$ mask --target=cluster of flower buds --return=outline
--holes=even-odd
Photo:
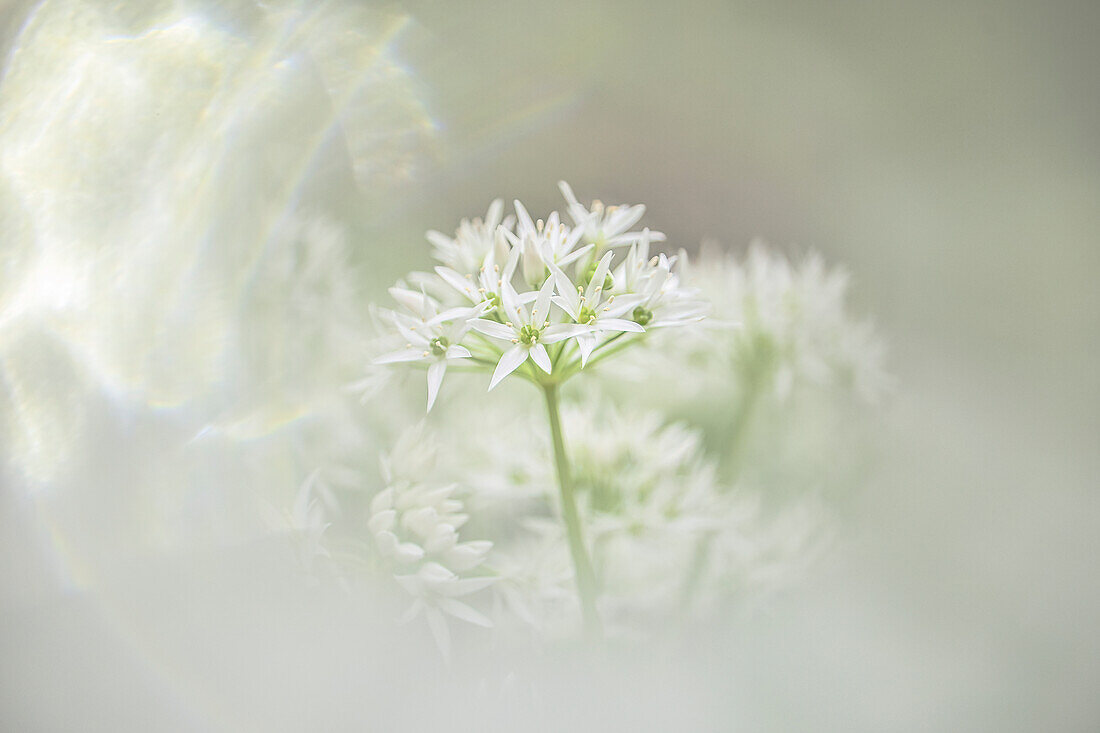
[[[457,599],[487,587],[495,581],[494,577],[475,574],[494,543],[482,540],[460,542],[458,531],[467,520],[462,501],[454,497],[455,485],[432,488],[416,484],[401,483],[389,487],[375,495],[371,501],[368,525],[378,556],[390,565],[396,580],[415,600],[407,615],[410,619],[423,610],[441,648],[445,651],[449,645],[449,636],[443,614],[485,627],[493,625],[490,620],[471,606]]]
[[[705,303],[681,283],[680,269],[685,255],[650,254],[651,243],[665,240],[663,234],[645,229],[633,231],[645,211],[642,205],[605,207],[596,200],[589,209],[580,204],[567,184],[560,183],[572,225],[566,224],[556,212],[536,222],[518,200],[515,204],[516,217],[504,217],[502,200],[493,201],[484,220],[462,221],[453,238],[434,231],[427,234],[439,264],[433,273],[414,272],[390,291],[398,306],[390,316],[405,346],[377,358],[376,363],[409,362],[427,367],[429,411],[435,400],[449,363],[458,363],[492,372],[490,390],[511,373],[536,382],[552,373],[557,383],[643,337],[647,330],[702,320],[707,310]]]

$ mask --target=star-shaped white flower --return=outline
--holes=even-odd
[[[453,238],[434,230],[427,232],[427,237],[433,246],[433,255],[443,264],[464,274],[473,273],[480,267],[487,253],[494,248],[496,233],[502,223],[509,229],[512,223],[512,217],[503,218],[503,200],[497,199],[490,204],[485,219],[476,218],[472,221],[463,218]]]
[[[572,229],[561,222],[557,212],[552,212],[545,223],[541,220],[533,221],[522,203],[517,200],[514,204],[518,215],[517,234],[506,233],[515,248],[522,251],[522,268],[524,280],[533,288],[539,287],[547,278],[547,268],[551,263],[562,267],[576,261],[593,249],[594,245],[590,244],[577,248],[584,231],[577,229]]]
[[[396,300],[419,317],[396,312],[392,314],[395,325],[407,342],[405,348],[378,357],[374,363],[381,364],[400,362],[427,362],[428,412],[433,406],[446,371],[448,360],[468,358],[472,355],[460,342],[470,329],[470,321],[483,313],[486,306],[454,308],[439,312],[433,299],[424,294],[395,287],[389,290]]]
[[[503,353],[492,376],[489,389],[493,389],[502,379],[517,369],[529,358],[545,372],[551,373],[552,364],[544,345],[558,342],[586,332],[589,328],[575,324],[551,324],[549,314],[554,288],[554,277],[546,279],[536,296],[530,312],[512,286],[506,282],[502,283],[501,295],[502,305],[507,321],[502,323],[482,318],[471,321],[472,328],[488,336],[510,342],[514,345]]]
[[[677,257],[669,258],[663,253],[649,258],[650,231],[646,228],[637,242],[633,244],[626,257],[614,274],[614,288],[617,293],[639,295],[640,299],[630,314],[632,320],[647,328],[656,328],[680,325],[703,319],[708,311],[708,305],[698,297],[696,291],[683,288],[680,283],[681,279],[676,267]]]
[[[597,257],[605,248],[629,245],[639,237],[640,233],[628,231],[643,217],[646,207],[642,204],[627,206],[605,206],[598,200],[593,201],[591,210],[580,204],[570,186],[564,181],[559,181],[559,187],[568,204],[568,210],[577,228],[583,230],[584,241],[595,245]],[[651,232],[650,237],[655,241],[663,241],[666,237],[660,232]]]
[[[586,289],[576,285],[559,267],[551,266],[552,279],[557,281],[559,294],[553,301],[578,324],[587,328],[576,337],[581,352],[582,366],[586,364],[601,335],[610,332],[644,332],[644,328],[636,322],[621,317],[629,312],[641,301],[641,297],[635,295],[617,296],[609,292],[608,281],[610,263],[613,253],[608,251],[597,264]]]
[[[503,242],[503,248],[495,248],[489,251],[476,275],[470,274],[463,275],[454,269],[443,266],[436,266],[435,271],[442,280],[461,294],[474,305],[487,304],[486,314],[501,305],[500,294],[503,282],[511,282],[520,254],[519,248],[512,248],[509,253],[507,243],[504,239],[505,232],[504,228],[498,228],[496,237]],[[508,253],[502,269],[498,257],[501,251]]]

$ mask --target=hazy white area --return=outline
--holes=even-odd
[[[909,3],[610,3],[104,2],[0,2],[0,700],[0,728],[15,730],[578,730],[1095,731],[1100,724],[1100,485],[1100,287],[1100,98],[1095,93],[1100,15],[1094,3]],[[300,485],[318,468],[336,488],[380,483],[378,457],[394,434],[387,421],[419,419],[391,392],[359,401],[368,357],[368,306],[403,272],[427,267],[425,229],[449,230],[498,196],[521,198],[538,211],[561,207],[556,180],[605,199],[647,203],[650,224],[693,253],[707,240],[741,256],[757,235],[796,258],[812,249],[852,273],[852,303],[886,337],[893,388],[874,410],[858,453],[859,485],[837,500],[834,546],[785,591],[649,642],[593,651],[564,643],[541,650],[463,633],[448,664],[420,624],[393,625],[402,608],[389,597],[318,581],[301,558],[302,517],[293,512]]]

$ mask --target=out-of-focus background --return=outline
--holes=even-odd
[[[9,730],[267,730],[475,728],[758,730],[1096,730],[1100,723],[1100,485],[1100,287],[1099,5],[1094,2],[1023,3],[437,2],[398,3],[107,2],[49,1],[0,4],[0,459],[0,719]],[[317,456],[378,452],[357,439],[356,403],[340,392],[365,360],[352,344],[365,304],[407,270],[426,266],[425,229],[449,230],[499,195],[543,212],[562,205],[554,182],[565,178],[583,199],[647,203],[647,222],[690,251],[707,239],[740,253],[756,235],[794,256],[812,249],[852,271],[854,309],[872,316],[887,339],[896,388],[879,413],[873,475],[851,504],[838,551],[786,600],[743,622],[702,627],[686,649],[642,648],[583,675],[563,656],[529,671],[539,683],[481,706],[476,683],[454,683],[423,638],[372,634],[371,606],[307,592],[308,578],[287,577],[269,527]],[[285,232],[307,231],[356,271],[361,291],[332,294],[324,265],[295,260]],[[270,292],[291,293],[295,308],[270,305]],[[311,311],[313,287],[325,292],[324,308]]]

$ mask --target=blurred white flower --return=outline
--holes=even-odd
[[[853,318],[846,303],[850,275],[841,268],[827,268],[820,254],[811,254],[795,265],[757,240],[742,261],[716,250],[705,250],[698,264],[687,269],[685,278],[713,303],[715,310],[726,321],[737,323],[739,327],[718,331],[697,332],[691,349],[699,354],[698,363],[734,359],[745,369],[756,369],[780,397],[788,396],[797,381],[852,388],[862,399],[875,400],[890,384],[883,365],[884,347],[869,323]]]
[[[569,212],[574,221],[575,226],[583,232],[584,241],[594,245],[594,256],[599,257],[606,248],[630,245],[639,238],[641,232],[629,231],[645,214],[645,206],[641,204],[630,206],[625,205],[605,207],[600,200],[594,200],[590,210],[580,204],[570,186],[565,181],[559,181],[559,187],[567,203]],[[664,241],[665,235],[659,232],[649,232],[652,241]]]
[[[415,600],[406,617],[412,618],[423,610],[442,653],[449,654],[450,637],[443,613],[480,626],[490,627],[493,623],[485,615],[458,599],[488,587],[496,580],[491,576],[463,576],[481,565],[493,544],[488,541],[459,541],[458,531],[469,518],[462,511],[462,502],[454,497],[455,485],[432,488],[414,484],[402,483],[388,487],[374,496],[370,504],[369,528],[379,557],[391,566],[396,580]]]
[[[472,221],[465,219],[461,220],[454,237],[449,237],[437,231],[431,230],[426,234],[433,247],[432,255],[446,267],[463,275],[476,273],[482,266],[487,256],[496,249],[500,250],[497,240],[500,235],[498,230],[503,222],[506,229],[511,227],[512,219],[504,220],[503,215],[503,200],[497,199],[490,203],[485,219],[476,218]]]

